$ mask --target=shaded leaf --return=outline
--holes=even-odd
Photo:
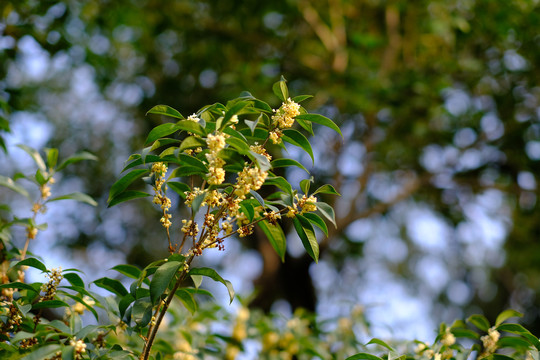
[[[326,224],[322,218],[316,214],[311,212],[309,213],[304,213],[303,216],[307,218],[311,223],[319,228],[323,231],[326,236],[328,236],[328,229]]]
[[[479,329],[484,331],[487,332],[490,327],[489,321],[484,317],[485,316],[475,314],[471,316],[466,320],[475,326]]]
[[[35,268],[42,271],[43,272],[47,272],[47,268],[46,267],[42,262],[35,258],[28,258],[23,260],[22,260],[15,264],[14,267],[27,266]]]
[[[179,148],[180,153],[181,152],[188,149],[192,149],[206,146],[206,141],[199,137],[191,136],[184,138]]]
[[[105,277],[101,277],[103,278],[98,279],[93,282],[95,285],[99,287],[107,290],[119,296],[124,296],[128,294],[128,292],[124,286],[120,281],[113,279],[112,279]]]
[[[138,279],[141,273],[140,269],[133,265],[125,264],[121,264],[116,266],[115,266],[111,269],[116,271],[126,276],[134,279]]]
[[[196,134],[202,136],[206,136],[206,133],[204,129],[198,122],[187,120],[183,120],[176,123],[177,128],[181,130],[187,131],[193,134]]]
[[[111,200],[109,202],[107,207],[111,207],[123,202],[134,199],[150,196],[149,194],[144,192],[138,191],[124,191],[116,196]]]
[[[168,261],[159,267],[154,274],[150,283],[150,296],[152,304],[156,304],[164,293],[175,276],[178,270],[183,263],[178,261]]]
[[[64,273],[63,275],[64,277],[71,285],[76,286],[83,288],[85,287],[85,284],[81,277],[78,274],[74,273]]]
[[[276,159],[271,162],[271,164],[272,168],[276,168],[294,166],[301,168],[309,174],[309,172],[302,164],[295,160],[286,158],[282,158],[280,159]]]
[[[314,164],[314,157],[311,145],[308,140],[303,134],[296,130],[292,129],[284,129],[282,139],[287,142],[293,145],[297,146],[301,148],[309,154]]]
[[[174,182],[170,181],[166,183],[168,187],[172,189],[174,191],[184,199],[186,198],[186,196],[185,192],[187,192],[191,191],[191,188],[187,184],[180,182]]]
[[[318,262],[319,252],[319,246],[315,234],[314,230],[310,222],[306,218],[301,215],[296,215],[293,219],[293,225],[301,240],[303,245],[307,252],[313,259],[316,263]]]
[[[286,250],[286,238],[284,233],[280,225],[273,225],[266,220],[262,220],[258,224],[266,236],[272,246],[282,261],[283,263],[284,259]]]
[[[334,210],[331,206],[326,203],[322,202],[318,202],[316,203],[317,211],[321,214],[337,228],[337,226],[335,218],[335,214]]]
[[[383,359],[377,356],[366,353],[359,353],[357,354],[349,357],[345,359],[348,360],[383,360]]]
[[[108,201],[110,203],[111,200],[126,189],[129,185],[139,178],[151,172],[147,169],[136,169],[131,171],[115,182],[110,189]]]
[[[195,313],[198,307],[194,297],[191,293],[186,290],[186,289],[181,288],[176,291],[175,295],[180,299],[186,308],[191,314]]]
[[[36,310],[37,309],[50,308],[69,307],[69,306],[70,305],[63,301],[59,300],[44,300],[46,301],[41,301],[36,303],[32,305],[32,309]]]

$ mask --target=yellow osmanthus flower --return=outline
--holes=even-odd
[[[298,115],[300,115],[300,105],[288,98],[286,102],[283,102],[281,107],[275,111],[275,115],[272,116],[273,123],[280,128],[290,128],[294,123],[294,118]]]
[[[270,162],[272,159],[272,157],[267,151],[264,147],[256,142],[254,145],[250,145],[250,150],[254,151],[256,153],[265,156]]]
[[[56,293],[57,288],[63,278],[62,271],[62,267],[51,269],[50,273],[45,274],[49,279],[48,283],[43,283],[40,290],[45,293],[40,301],[52,300]]]
[[[497,344],[499,340],[500,336],[500,333],[493,327],[489,329],[488,330],[488,334],[481,337],[482,344],[484,349],[481,355],[483,357],[489,356],[490,355],[494,353],[498,347]]]
[[[209,134],[206,141],[210,151],[206,155],[209,164],[208,183],[211,185],[218,185],[222,183],[225,179],[225,171],[223,168],[225,161],[218,157],[218,153],[225,147],[227,134],[219,133],[215,135]]]
[[[238,173],[237,184],[236,182],[234,193],[239,199],[245,199],[245,197],[251,190],[255,191],[259,189],[263,185],[268,173],[264,171],[257,167],[244,167],[242,172]]]

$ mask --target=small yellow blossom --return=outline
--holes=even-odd
[[[441,343],[446,346],[450,346],[453,345],[456,341],[456,340],[455,336],[451,333],[449,328],[447,328],[443,336],[442,335]]]
[[[189,116],[188,116],[187,120],[190,121],[196,122],[200,122],[201,119],[194,113],[195,114],[193,114]]]

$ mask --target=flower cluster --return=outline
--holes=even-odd
[[[225,165],[225,161],[218,157],[219,152],[225,147],[226,134],[219,133],[215,135],[209,134],[206,141],[209,149],[209,152],[205,155],[207,159],[209,165],[208,182],[211,185],[218,185],[222,183],[225,179],[225,171],[222,167]]]
[[[82,339],[78,339],[74,338],[70,340],[70,345],[74,347],[74,358],[77,359],[81,359],[83,354],[86,352],[86,345]]]
[[[492,354],[496,351],[498,342],[500,337],[500,333],[493,327],[489,329],[488,330],[488,334],[481,337],[481,339],[483,346],[483,352],[481,356],[482,357],[486,357]]]
[[[294,123],[294,118],[298,115],[300,115],[300,105],[289,98],[281,104],[281,106],[278,110],[274,110],[275,113],[272,117],[272,123],[275,128],[268,134],[270,138],[275,145],[281,143],[281,138],[283,135],[282,129],[284,129],[292,127]]]
[[[316,197],[312,195],[308,197],[304,194],[300,199],[298,195],[295,195],[296,202],[293,202],[293,205],[288,207],[287,217],[294,217],[298,214],[302,215],[307,212],[312,212],[317,210],[316,202],[317,202]]]
[[[51,272],[45,275],[49,278],[49,281],[41,286],[41,291],[45,293],[40,301],[52,300],[56,293],[57,288],[63,278],[62,271],[61,267],[57,268],[54,268],[49,271]]]
[[[234,192],[235,196],[239,199],[245,199],[247,194],[252,190],[255,191],[259,190],[264,183],[268,174],[266,171],[264,171],[257,167],[246,167],[238,174],[237,182],[235,186]]]
[[[151,174],[155,175],[155,181],[153,186],[155,194],[153,199],[153,203],[160,205],[163,212],[163,216],[160,220],[161,224],[168,230],[172,223],[170,220],[172,216],[168,212],[171,206],[171,201],[165,194],[166,189],[165,182],[165,175],[168,169],[166,164],[162,162],[157,162],[152,165]]]

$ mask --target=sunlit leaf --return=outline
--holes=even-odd
[[[157,105],[153,107],[145,114],[154,114],[163,115],[183,120],[185,118],[177,110],[167,105]]]
[[[306,213],[302,215],[307,218],[311,223],[319,228],[323,231],[326,236],[328,236],[328,229],[326,224],[322,218],[316,214],[309,212],[311,213]]]
[[[98,205],[96,201],[93,198],[86,194],[78,192],[68,194],[52,198],[47,201],[50,202],[61,200],[73,200],[81,202],[88,204],[92,206],[96,206]]]
[[[43,272],[47,272],[47,268],[46,267],[42,262],[35,258],[27,258],[16,263],[13,267],[27,266],[35,268],[42,271]]]
[[[37,150],[34,149],[26,145],[22,144],[18,144],[17,147],[21,148],[23,150],[32,157],[32,158],[40,170],[45,171],[46,171],[46,166],[44,161],[42,157]]]
[[[345,359],[348,360],[383,360],[383,359],[377,356],[366,353],[359,353],[357,354],[349,357]]]
[[[498,315],[496,319],[495,326],[498,326],[502,324],[503,322],[512,317],[521,317],[524,315],[523,314],[514,310],[510,309],[509,309],[502,312]]]
[[[296,116],[296,119],[299,119],[317,123],[330,128],[335,131],[343,137],[343,136],[340,129],[333,121],[326,117],[322,115],[318,114],[303,114]]]
[[[24,196],[30,200],[30,196],[28,192],[25,188],[18,184],[14,181],[11,178],[0,175],[0,186],[2,186],[10,189]]]
[[[203,267],[201,268],[191,268],[188,274],[189,276],[196,275],[200,275],[208,277],[212,279],[225,285],[228,291],[230,299],[231,304],[234,298],[234,290],[231,283],[228,281],[223,279],[214,269],[210,268]]]
[[[320,187],[314,192],[311,194],[314,195],[320,193],[325,194],[329,194],[334,195],[341,196],[335,189],[332,185],[327,184]]]
[[[59,171],[63,169],[67,166],[71,164],[79,162],[85,160],[93,161],[97,161],[98,159],[96,156],[88,152],[84,151],[75,154],[69,157],[60,164],[56,169],[56,171]]]

